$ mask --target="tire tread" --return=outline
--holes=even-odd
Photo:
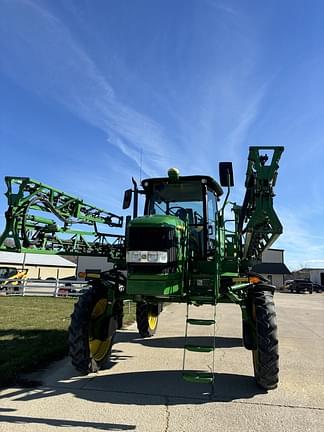
[[[255,370],[255,377],[258,385],[265,389],[273,389],[277,387],[279,379],[279,361],[278,342],[277,329],[276,312],[272,293],[268,291],[260,291],[254,293],[254,300],[256,311],[257,354],[258,358],[257,367]]]

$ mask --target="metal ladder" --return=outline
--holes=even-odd
[[[185,380],[189,382],[209,384],[214,384],[214,375],[215,353],[215,346],[216,324],[216,304],[213,305],[213,319],[205,319],[189,318],[189,309],[190,305],[188,302],[187,307],[186,318],[185,337],[183,359],[182,375]],[[209,369],[209,371],[202,371],[198,370],[194,371],[185,371],[186,361],[186,353],[188,352],[206,353],[211,352],[212,354],[212,368]],[[209,335],[208,336],[212,337],[213,341],[212,345],[200,344],[194,344],[190,343],[190,337],[188,334],[188,328],[193,325],[206,327],[207,326],[213,326],[213,336]]]

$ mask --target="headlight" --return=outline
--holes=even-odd
[[[129,251],[127,252],[126,261],[129,263],[167,263],[168,259],[167,252],[163,251]]]

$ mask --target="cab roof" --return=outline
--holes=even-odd
[[[186,182],[193,182],[206,183],[209,188],[215,192],[218,197],[223,194],[223,189],[212,177],[208,176],[198,175],[192,176],[179,176],[179,179],[176,181],[171,181],[169,177],[150,178],[142,180],[141,184],[144,190],[152,189],[153,185],[160,184],[178,184]]]

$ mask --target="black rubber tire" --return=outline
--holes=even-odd
[[[279,380],[279,357],[278,346],[277,327],[275,306],[272,293],[268,291],[259,291],[252,294],[252,317],[255,321],[256,345],[256,349],[252,350],[253,357],[254,373],[257,384],[262,388],[268,390],[276,388]]]
[[[255,346],[254,338],[254,334],[252,329],[249,323],[243,320],[242,321],[242,334],[243,346],[248,350],[253,350]]]
[[[158,323],[159,307],[158,305],[154,305],[143,302],[138,302],[136,305],[136,317],[137,327],[140,335],[144,338],[153,336],[156,332]],[[156,321],[154,326],[149,324],[149,316],[152,315],[156,317]]]
[[[121,300],[117,300],[115,304],[114,310],[116,314],[118,327],[116,328],[121,329],[123,326],[123,319],[124,315],[123,310],[123,301]]]
[[[97,372],[107,361],[110,355],[113,343],[115,330],[109,342],[107,351],[104,357],[98,361],[94,359],[89,347],[89,336],[91,319],[91,315],[98,301],[102,299],[107,299],[107,294],[106,289],[99,287],[92,287],[83,294],[75,305],[74,310],[71,316],[71,323],[69,329],[69,353],[74,367],[83,374],[87,374],[93,372]],[[110,321],[115,319],[112,316],[107,322],[103,329],[103,333],[108,334],[108,327],[114,324],[114,329],[118,326]]]

